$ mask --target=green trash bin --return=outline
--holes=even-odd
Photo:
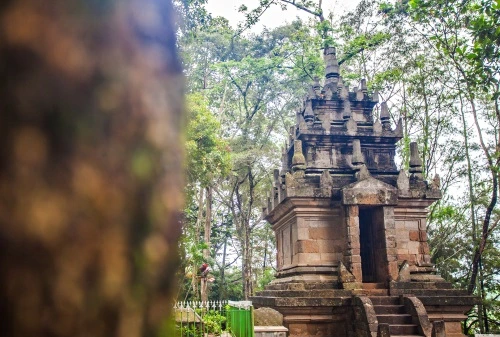
[[[228,301],[227,318],[227,325],[231,333],[236,337],[254,337],[254,322],[253,309],[252,302],[248,301]]]

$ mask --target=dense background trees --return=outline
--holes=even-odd
[[[247,18],[237,28],[231,27],[226,19],[213,16],[204,9],[205,0],[177,0],[176,5],[183,20],[179,33],[179,44],[187,77],[192,127],[188,136],[189,171],[188,200],[185,215],[184,261],[186,269],[184,287],[179,296],[183,298],[198,298],[196,270],[202,261],[209,261],[215,281],[207,287],[210,299],[246,298],[272,278],[275,252],[271,229],[261,218],[260,211],[271,185],[272,169],[279,166],[281,146],[287,139],[296,111],[300,106],[306,85],[323,72],[322,47],[337,46],[344,81],[356,87],[361,78],[367,78],[370,90],[379,92],[382,101],[387,101],[393,121],[403,118],[404,139],[399,144],[398,157],[403,169],[407,160],[410,140],[418,142],[424,163],[424,173],[430,181],[437,172],[441,176],[443,199],[432,206],[429,222],[429,233],[433,259],[441,275],[482,298],[482,304],[470,312],[465,331],[499,332],[499,285],[498,182],[500,114],[499,105],[499,33],[500,2],[485,0],[418,0],[387,2],[360,1],[353,13],[324,13],[322,1],[261,0],[255,8],[245,5],[240,8]],[[253,32],[251,28],[270,6],[295,7],[309,14],[309,20],[296,20],[277,28]]]

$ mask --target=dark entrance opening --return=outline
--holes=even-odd
[[[384,282],[387,277],[386,264],[386,258],[383,211],[382,207],[368,207],[366,208],[360,207],[359,212],[360,246],[360,250],[362,273],[362,278],[364,283]]]

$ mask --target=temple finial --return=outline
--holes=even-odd
[[[350,101],[346,100],[347,101],[344,101],[343,113],[343,117],[344,121],[350,119],[351,115],[351,108]]]
[[[360,165],[364,164],[364,160],[363,155],[361,151],[360,140],[358,139],[354,139],[352,143],[353,150],[352,157],[352,164],[355,165]]]
[[[386,102],[385,101],[381,103],[381,106],[380,119],[384,130],[390,131],[391,127],[390,126],[390,118],[388,106]]]
[[[306,163],[305,158],[302,151],[302,141],[298,140],[294,140],[294,154],[292,158],[292,170],[295,172],[300,171],[304,171],[306,168]]]
[[[320,84],[319,78],[318,76],[314,76],[313,80],[313,84],[312,84],[314,89],[316,90],[320,89],[321,85]]]
[[[361,79],[361,92],[362,90],[363,94],[367,94],[368,90],[367,86],[367,82],[366,79]]]
[[[334,47],[327,47],[329,48],[325,48],[324,54],[324,58],[326,67],[325,72],[325,76],[327,80],[326,82],[328,83],[333,82],[337,82],[339,77],[339,65],[336,56],[336,51]]]
[[[422,166],[423,164],[419,154],[417,142],[411,142],[410,145],[410,163],[409,161],[410,170],[409,168],[410,173],[422,173]]]
[[[314,122],[314,112],[312,106],[312,102],[313,101],[310,100],[306,101],[304,113],[304,121],[309,125]]]

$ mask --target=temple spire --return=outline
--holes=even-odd
[[[327,84],[328,83],[333,82],[337,82],[339,77],[339,65],[336,56],[336,51],[334,47],[327,47],[329,48],[325,48],[324,54],[324,58],[326,67],[325,71],[326,73],[325,75]]]
[[[381,103],[381,105],[380,120],[382,124],[384,130],[390,131],[391,127],[390,126],[390,116],[388,106],[386,102],[385,101]]]
[[[415,174],[421,175],[422,171],[423,162],[419,155],[418,146],[416,142],[411,142],[410,145],[410,159],[409,163],[410,169],[409,168],[410,173]]]

